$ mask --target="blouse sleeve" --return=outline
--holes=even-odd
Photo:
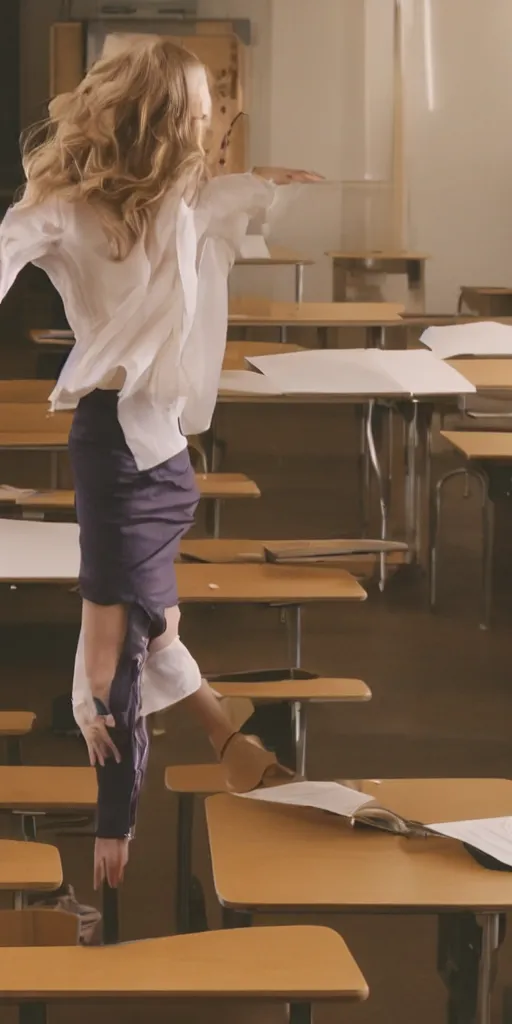
[[[278,194],[277,186],[251,173],[220,176],[213,179],[203,188],[195,210],[195,217],[198,240],[204,236],[221,238],[238,251],[251,220],[260,213],[268,213]]]
[[[18,275],[26,264],[39,260],[58,244],[63,232],[63,219],[59,202],[54,199],[40,205],[28,207],[17,205],[10,208],[0,225],[0,302],[2,301],[14,283]]]

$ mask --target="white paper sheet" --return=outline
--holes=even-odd
[[[373,365],[382,367],[389,375],[400,383],[406,391],[415,396],[452,394],[456,395],[473,393],[477,390],[465,377],[452,367],[445,364],[430,352],[420,350],[400,351],[392,350],[386,351],[376,350],[365,350],[365,354]]]
[[[355,395],[378,397],[393,396],[464,394],[475,393],[475,387],[458,372],[435,357],[430,351],[385,351],[374,349],[354,349],[350,350],[325,350],[252,357],[247,357],[247,362],[269,378],[280,391],[287,394],[297,393]]]
[[[229,391],[244,394],[281,394],[280,390],[275,384],[273,380],[264,375],[250,371],[242,370],[227,370],[222,372],[219,387],[219,391]]]
[[[428,826],[434,831],[446,836],[469,844],[506,865],[512,867],[512,816],[434,824]]]
[[[4,519],[0,519],[0,580],[5,582],[29,580],[77,580],[80,565],[79,528],[75,523],[54,523]]]
[[[479,322],[472,324],[459,324],[448,326],[429,327],[421,336],[420,340],[438,359],[448,359],[460,356],[476,356],[485,357],[512,356],[512,326],[494,322]]]
[[[367,353],[363,350],[328,350],[278,354],[269,356],[247,357],[246,361],[266,376],[284,394],[328,394],[372,396],[378,395],[405,396],[404,388],[380,367],[374,366],[364,357]]]
[[[249,799],[292,806],[311,807],[349,818],[359,809],[368,803],[372,802],[373,798],[335,782],[317,782],[301,781],[271,788],[258,790],[242,795],[244,799]]]
[[[259,234],[247,234],[244,238],[240,246],[240,257],[243,259],[270,259],[270,253],[264,237]]]
[[[37,492],[33,489],[27,489],[19,488],[6,484],[0,484],[0,501],[3,500],[16,502],[16,500],[34,495]]]

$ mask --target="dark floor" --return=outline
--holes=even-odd
[[[432,616],[426,608],[425,580],[421,573],[394,578],[383,597],[373,587],[366,605],[309,609],[304,616],[304,665],[323,674],[363,677],[375,695],[370,705],[311,711],[309,770],[311,777],[462,776],[512,776],[510,735],[512,709],[510,615],[506,591],[498,596],[495,626],[488,634],[478,630],[478,506],[454,488],[447,516],[439,614]],[[309,409],[292,417],[286,409],[266,412],[223,413],[219,430],[228,441],[226,467],[251,472],[262,486],[263,500],[226,509],[223,532],[243,536],[348,536],[357,529],[357,481],[353,456],[358,435],[351,414]],[[1,706],[32,708],[38,715],[38,731],[26,745],[25,756],[30,763],[84,764],[84,750],[78,741],[55,739],[48,732],[51,698],[70,687],[78,605],[76,597],[41,588],[4,590],[0,594]],[[427,1024],[444,1020],[444,991],[436,973],[435,921],[430,918],[384,917],[336,918],[367,978],[372,992],[367,1004],[342,1011],[322,1008],[315,1019],[320,1022]],[[153,743],[149,773],[127,881],[122,893],[122,934],[125,939],[162,935],[174,930],[173,883],[176,802],[162,787],[165,765],[208,758],[208,745],[179,708],[167,717],[167,734]],[[285,637],[275,610],[186,608],[183,619],[183,636],[206,672],[283,665],[287,656]],[[244,1006],[169,1013],[156,1007],[149,1014],[136,1005],[121,1009],[94,1008],[96,1022],[168,1021],[274,1022],[281,1014]],[[66,873],[83,901],[96,901],[91,885],[92,840],[72,838],[59,839]],[[197,816],[195,863],[207,894],[211,925],[220,921],[212,886],[202,815]],[[0,482],[25,483],[27,464],[1,462]],[[52,1013],[51,1022],[85,1021],[91,1014],[64,1007]],[[503,978],[512,979],[509,944],[502,952],[496,1004],[499,1009]],[[396,530],[400,520],[398,498],[395,507]],[[0,1017],[2,1024],[12,1019],[6,1010]]]

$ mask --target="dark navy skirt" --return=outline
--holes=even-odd
[[[179,551],[180,540],[192,525],[199,496],[187,448],[175,456],[149,470],[138,470],[133,456],[126,443],[117,416],[118,392],[96,390],[79,402],[70,434],[69,447],[75,487],[77,517],[80,529],[81,563],[79,581],[82,597],[99,605],[135,604],[144,610],[150,620],[150,634],[153,638],[165,631],[165,609],[177,605],[178,597],[174,563]]]

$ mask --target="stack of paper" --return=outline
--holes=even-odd
[[[449,359],[461,356],[495,357],[502,356],[512,356],[512,326],[495,322],[477,322],[449,326],[429,327],[422,335],[420,340],[439,359]]]
[[[247,362],[267,378],[276,394],[327,394],[345,396],[378,397],[401,397],[469,394],[475,392],[475,387],[454,369],[425,351],[385,351],[372,349],[310,351],[248,358]],[[244,385],[241,381],[235,387],[242,392]]]

